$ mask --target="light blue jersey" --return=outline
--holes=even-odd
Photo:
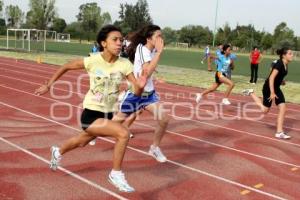
[[[226,74],[227,73],[229,68],[230,68],[231,60],[230,56],[228,57],[224,56],[226,55],[220,54],[217,59],[217,71],[221,72]]]
[[[97,46],[93,46],[92,50],[92,54],[93,53],[99,52],[99,50]]]

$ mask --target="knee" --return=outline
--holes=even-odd
[[[78,146],[80,147],[84,147],[91,141],[89,140],[90,141],[85,141],[81,142]]]
[[[123,128],[119,130],[117,134],[117,139],[120,140],[129,140],[129,133],[128,129],[124,128]]]
[[[167,114],[163,114],[161,119],[159,121],[161,126],[167,126],[170,120],[170,118]]]
[[[235,83],[231,82],[230,87],[233,88],[235,87]]]
[[[268,108],[263,108],[262,112],[265,114],[267,114],[268,113],[270,109]]]
[[[78,142],[77,146],[80,147],[84,147],[92,140],[88,138],[84,138],[86,139],[83,139],[79,141]]]

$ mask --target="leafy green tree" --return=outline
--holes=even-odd
[[[64,32],[69,33],[72,37],[73,38],[82,38],[81,31],[81,26],[80,22],[73,22],[69,24],[68,24],[65,29]]]
[[[138,0],[136,4],[135,5],[124,3],[126,4],[120,4],[119,19],[119,20],[114,23],[115,25],[120,27],[125,34],[126,34],[130,32],[135,31],[141,28],[146,25],[152,24],[153,22],[149,12],[148,4],[146,0]]]
[[[6,34],[6,28],[7,30],[5,19],[0,18],[0,35],[2,35]]]
[[[197,46],[206,45],[211,43],[212,39],[212,32],[206,27],[189,25],[180,29],[179,34],[179,40],[180,42],[189,43],[190,45]]]
[[[1,13],[2,12],[3,8],[4,5],[2,0],[0,0],[0,15]]]
[[[55,32],[61,33],[63,32],[67,25],[64,19],[60,18],[54,18],[53,23],[51,29],[52,30],[57,31]]]
[[[30,0],[29,4],[30,10],[27,14],[26,17],[26,26],[32,28],[42,29],[43,30],[48,29],[53,20],[56,16],[55,4],[55,0]]]
[[[7,5],[5,12],[6,12],[7,26],[10,28],[19,28],[22,22],[24,14],[20,8],[16,5],[9,5],[8,7]]]
[[[168,27],[164,27],[166,28],[162,29],[163,37],[164,35],[164,40],[165,44],[168,44],[175,43],[178,39],[177,31],[172,29],[173,28]]]
[[[294,39],[294,31],[288,27],[286,23],[284,22],[282,22],[275,27],[273,36],[274,40],[273,48],[275,49],[280,48],[283,46],[293,47],[295,46]]]
[[[261,43],[262,48],[266,50],[271,48],[273,44],[273,38],[272,34],[268,33],[265,33],[262,38]]]
[[[87,33],[87,37],[89,41],[92,35],[94,36],[101,27],[106,24],[111,23],[111,17],[109,13],[101,13],[101,8],[96,4],[98,3],[85,3],[87,4],[82,4],[79,8],[79,14],[76,16],[81,25],[82,30],[80,31],[83,33]]]

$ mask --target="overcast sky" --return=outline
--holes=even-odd
[[[272,32],[277,24],[283,21],[287,22],[288,26],[294,30],[296,35],[300,36],[300,0],[219,0],[219,5],[217,22],[217,26],[223,26],[227,21],[233,28],[237,24],[246,25],[250,23],[254,25],[256,29]],[[191,24],[196,25],[208,26],[213,31],[216,6],[216,0],[177,0],[148,0],[150,12],[155,24],[157,24],[163,27],[169,26],[175,29],[179,29],[183,26]],[[129,0],[125,1],[119,0],[56,0],[56,5],[59,16],[68,22],[76,21],[76,16],[78,13],[80,5],[89,2],[98,2],[98,4],[102,9],[102,11],[108,12],[111,14],[113,21],[117,19],[120,3],[136,3],[138,0]],[[6,7],[9,4],[17,5],[24,11],[28,11],[28,6],[29,0],[3,0]]]

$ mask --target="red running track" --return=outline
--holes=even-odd
[[[0,65],[0,108],[0,158],[1,162],[0,181],[0,199],[300,199],[300,162],[299,117],[300,106],[295,104],[288,104],[289,111],[285,126],[293,137],[290,141],[277,140],[273,138],[277,110],[275,106],[271,115],[267,115],[258,121],[247,119],[243,116],[238,119],[222,119],[220,115],[235,117],[239,104],[244,104],[250,99],[237,95],[233,95],[233,106],[227,107],[219,106],[217,110],[207,105],[197,106],[190,97],[200,89],[160,83],[156,86],[164,102],[168,102],[167,109],[173,108],[172,119],[161,147],[168,158],[168,162],[163,164],[158,163],[146,153],[151,142],[156,123],[145,111],[130,129],[137,136],[130,141],[123,165],[128,180],[138,191],[132,194],[119,193],[107,180],[107,176],[111,167],[111,159],[113,144],[112,139],[102,139],[94,146],[89,146],[72,151],[64,156],[61,170],[57,172],[51,172],[47,166],[50,158],[49,149],[52,144],[61,144],[70,137],[79,133],[78,117],[81,111],[81,99],[76,89],[68,99],[55,98],[51,95],[37,96],[33,95],[34,89],[55,71],[56,66],[6,58],[0,58]],[[75,78],[85,72],[68,72],[61,80],[71,81],[73,88],[78,87]],[[56,85],[54,91],[57,96],[70,94],[69,89],[64,85]],[[221,97],[221,93],[215,93],[215,97],[208,101],[219,103]],[[205,120],[204,117],[211,116],[213,110],[215,120]],[[56,118],[51,114],[50,109],[53,104]],[[82,86],[83,93],[87,90],[87,86]],[[88,85],[88,81],[84,80],[82,85]],[[258,116],[258,113],[252,113],[252,117]],[[72,113],[69,118],[65,113]],[[181,102],[186,104],[175,105]]]

